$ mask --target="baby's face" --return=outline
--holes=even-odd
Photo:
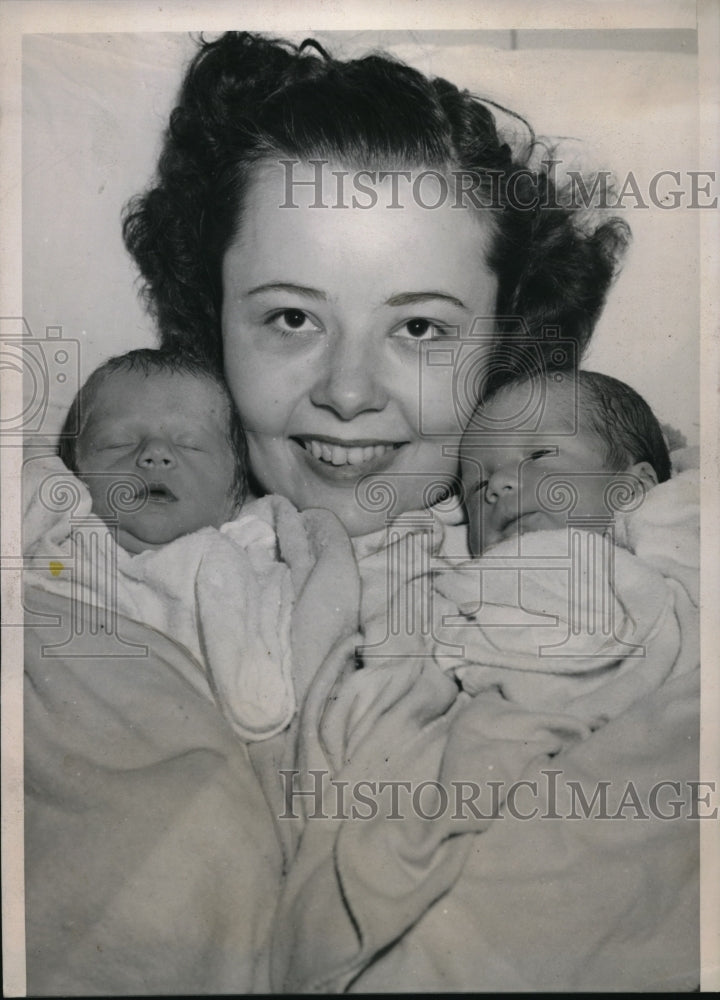
[[[542,482],[549,476],[561,478],[578,494],[571,516],[608,520],[611,513],[607,506],[606,491],[618,473],[608,468],[604,443],[593,430],[583,426],[582,411],[576,411],[573,386],[547,384],[540,416],[534,429],[514,430],[532,391],[528,382],[499,391],[477,416],[484,435],[479,435],[476,420],[462,440],[461,467],[469,520],[471,552],[476,555],[497,542],[526,532],[567,526],[568,509],[553,510],[547,491],[552,481]],[[504,433],[492,433],[493,444],[487,444],[487,427]]]
[[[117,517],[119,544],[132,553],[161,546],[181,536],[207,526],[218,527],[233,516],[235,507],[233,492],[235,458],[228,436],[228,404],[220,389],[209,379],[182,373],[121,372],[112,373],[100,387],[79,440],[77,454],[79,472],[90,490],[94,512],[109,523]],[[131,475],[143,481],[131,480],[136,500],[147,499],[137,512],[122,512],[108,502],[108,489]]]

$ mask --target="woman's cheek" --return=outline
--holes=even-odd
[[[283,412],[287,404],[289,387],[287,379],[283,377],[284,365],[270,363],[257,356],[256,352],[242,350],[241,345],[229,344],[225,351],[225,375],[246,433],[257,431],[270,433],[283,427]]]
[[[446,440],[455,440],[459,443],[472,411],[465,413],[467,407],[463,405],[463,398],[457,383],[455,363],[450,352],[443,348],[432,351],[428,351],[423,358],[418,377],[418,389],[417,406],[419,430],[430,437],[441,436]]]
[[[491,352],[489,342],[481,344],[462,337],[436,341],[424,345],[419,367],[419,409],[422,425],[428,432],[451,438],[462,437],[479,400],[479,391],[487,372],[488,363]]]

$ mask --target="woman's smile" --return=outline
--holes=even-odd
[[[253,473],[264,491],[285,495],[300,509],[320,506],[335,512],[354,536],[382,527],[388,512],[368,509],[359,502],[354,487],[367,476],[381,476],[394,498],[392,515],[422,507],[429,483],[452,483],[458,468],[457,450],[465,423],[457,405],[456,367],[459,349],[476,351],[476,361],[483,365],[492,344],[480,338],[465,342],[474,320],[493,316],[498,283],[484,261],[490,230],[480,213],[406,205],[402,212],[392,211],[381,200],[371,211],[319,212],[299,190],[296,207],[283,209],[284,173],[268,163],[259,169],[246,195],[238,234],[224,258],[223,342],[226,375],[245,428]]]
[[[309,471],[329,484],[353,486],[362,478],[368,475],[380,473],[390,469],[404,445],[391,443],[343,444],[334,439],[310,437],[304,439],[297,437],[290,440],[301,448]]]

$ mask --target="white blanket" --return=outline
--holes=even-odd
[[[53,590],[63,571],[53,578],[49,557],[64,551],[61,547],[36,549],[37,569],[29,573],[25,594],[25,854],[28,993],[43,996],[267,993],[267,940],[284,870],[294,850],[296,824],[276,820],[283,808],[279,767],[291,767],[299,718],[271,739],[238,738],[237,715],[247,724],[249,701],[269,719],[271,707],[243,684],[243,675],[254,676],[250,653],[256,649],[264,669],[263,645],[252,633],[271,626],[261,607],[253,611],[251,582],[263,598],[263,577],[243,578],[239,597],[249,602],[224,615],[236,576],[222,577],[218,606],[199,609],[240,642],[226,688],[218,688],[227,716],[219,711],[202,663],[175,638],[118,613],[109,632],[97,608]],[[336,676],[352,665],[360,584],[347,534],[328,511],[294,512],[279,504],[276,528],[279,566],[290,573],[294,603],[290,628],[294,690],[299,704],[319,668]],[[30,528],[51,513],[44,508],[28,511]],[[240,567],[250,557],[232,542]],[[243,702],[234,701],[233,677],[244,694]]]
[[[183,646],[198,666],[187,678],[197,689],[215,701],[242,739],[266,739],[285,729],[297,709],[291,673],[290,623],[294,600],[290,566],[280,552],[277,527],[282,520],[284,533],[304,535],[306,530],[293,506],[281,497],[271,496],[247,505],[236,519],[218,529],[206,528],[179,538],[159,549],[131,555],[117,544],[115,532],[91,512],[91,497],[85,485],[56,458],[29,459],[24,468],[24,555],[26,563],[25,585],[56,594],[94,611],[95,625],[114,633],[117,616],[144,623]]]
[[[697,485],[690,473],[652,491],[644,507],[618,526],[618,535],[645,556],[617,550],[608,603],[597,632],[582,635],[571,656],[538,657],[544,625],[480,627],[468,617],[459,629],[439,625],[393,634],[372,589],[394,590],[379,565],[388,554],[374,546],[362,560],[365,610],[381,614],[366,621],[370,651],[388,650],[338,686],[315,718],[319,739],[302,758],[327,771],[325,795],[332,802],[333,782],[346,782],[347,815],[307,823],[275,922],[274,986],[297,991],[689,989],[698,983],[698,838],[693,781],[697,781],[698,586]],[[545,572],[530,578],[518,593],[516,574],[502,604],[499,592],[492,613],[567,615],[568,588]],[[455,584],[466,597],[468,576],[449,569],[442,547],[446,534],[439,525],[430,549],[446,610],[454,608],[447,595]],[[409,806],[408,794],[423,782],[439,783],[449,794],[449,808],[431,820]],[[352,789],[369,780],[377,812],[367,819],[351,813]],[[452,790],[474,783],[481,791],[478,810],[455,811]],[[425,598],[421,576],[392,592],[402,610]],[[381,794],[380,781],[410,784],[395,819],[390,793]],[[557,537],[526,537],[526,552],[556,550]],[[459,662],[437,658],[460,635],[466,650]],[[416,540],[396,532],[392,545],[411,551]],[[470,595],[477,607],[477,578],[472,567]],[[487,555],[510,562],[501,546]],[[416,568],[424,559],[408,558],[405,563]]]

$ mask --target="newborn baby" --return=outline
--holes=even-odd
[[[200,362],[159,351],[144,350],[111,359],[92,374],[75,399],[66,419],[65,428],[78,426],[78,435],[61,434],[60,457],[88,486],[95,514],[118,527],[118,542],[130,554],[155,549],[204,527],[219,528],[236,514],[245,499],[247,455],[244,434],[232,400],[220,374]],[[128,485],[123,503],[112,504],[122,483]]]
[[[560,372],[520,378],[501,387],[478,405],[462,441],[461,466],[469,524],[469,547],[475,559],[450,561],[432,574],[437,663],[452,672],[470,695],[494,688],[506,699],[529,708],[542,708],[607,718],[647,685],[659,684],[677,653],[677,607],[692,617],[697,600],[697,486],[686,475],[670,481],[670,458],[659,424],[646,402],[627,385],[608,376],[582,370],[576,374]]]
[[[607,528],[616,512],[612,487],[624,483],[624,505],[636,510],[650,488],[670,478],[670,459],[659,423],[645,401],[631,387],[609,376],[582,370],[575,375],[563,372],[517,379],[497,390],[475,410],[462,443],[462,474],[469,525],[469,546],[475,556],[502,540],[528,532],[567,526],[568,519]],[[571,511],[561,500],[573,498]]]
[[[73,403],[64,427],[78,427],[76,436],[62,435],[58,458],[26,462],[24,552],[34,568],[26,574],[26,582],[59,593],[112,616],[119,615],[148,624],[188,649],[199,668],[190,680],[216,701],[238,733],[248,740],[264,739],[284,729],[295,711],[295,700],[291,678],[290,623],[293,601],[290,569],[278,554],[277,525],[282,521],[289,535],[305,534],[296,510],[280,497],[267,497],[242,509],[246,486],[246,445],[234,405],[221,375],[205,363],[165,351],[139,350],[109,360],[90,376]],[[76,498],[74,511],[54,509],[47,486],[63,481]],[[68,469],[78,476],[72,484]]]

